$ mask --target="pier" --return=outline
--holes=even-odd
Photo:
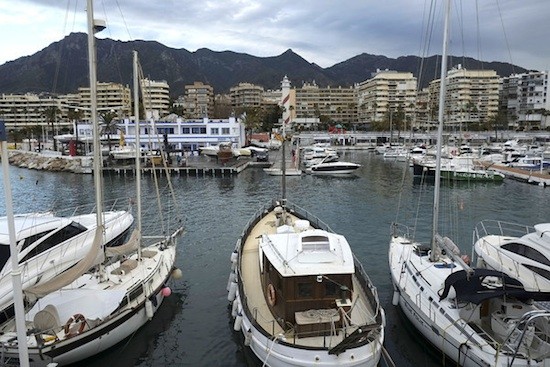
[[[550,186],[550,172],[543,170],[528,170],[511,167],[506,166],[501,164],[493,164],[486,168],[504,174],[508,178],[531,184],[538,185],[544,187]]]

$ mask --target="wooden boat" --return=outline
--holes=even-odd
[[[232,256],[232,268],[228,283],[228,299],[231,303],[235,329],[244,335],[245,345],[249,346],[259,359],[269,366],[321,365],[326,366],[377,366],[381,356],[384,333],[385,317],[379,301],[377,291],[352,251],[344,236],[332,232],[328,226],[302,209],[283,201],[275,201],[260,209],[248,224],[239,238]]]

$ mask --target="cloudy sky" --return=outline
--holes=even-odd
[[[262,57],[276,56],[290,48],[308,61],[324,67],[329,67],[362,53],[382,55],[394,58],[406,55],[424,56],[441,53],[441,25],[434,26],[432,36],[427,36],[426,25],[429,13],[440,23],[443,0],[436,0],[436,11],[430,12],[432,0],[201,0],[95,0],[95,17],[106,20],[109,27],[97,36],[119,40],[153,40],[173,48],[183,48],[193,52],[202,47],[217,51],[229,50]],[[550,69],[550,21],[550,0],[453,0],[453,21],[450,51],[453,55],[473,57],[480,60],[509,62],[529,69],[546,70]],[[0,65],[23,56],[31,55],[72,32],[86,32],[86,0],[0,0]]]

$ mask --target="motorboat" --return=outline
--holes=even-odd
[[[514,223],[492,220],[486,220],[477,224],[474,231],[474,248],[477,259],[477,266],[492,269],[503,272],[512,277],[519,279],[527,290],[550,292],[550,223],[542,223],[530,226]]]
[[[30,287],[46,282],[78,263],[90,250],[94,243],[94,236],[97,228],[96,213],[85,214],[65,217],[55,215],[51,212],[20,214],[14,216],[16,239],[23,291]],[[0,323],[13,316],[13,288],[11,275],[12,265],[10,260],[9,231],[7,217],[0,217]],[[124,243],[134,221],[133,215],[129,211],[119,210],[117,211],[104,211],[103,215],[105,219],[103,239],[106,247],[118,246]]]
[[[521,169],[528,170],[541,170],[546,169],[550,167],[550,161],[545,160],[541,157],[529,156],[521,156],[508,163],[508,166]]]
[[[485,167],[481,161],[469,156],[457,156],[450,158],[441,158],[440,169],[440,178],[445,181],[461,181],[476,182],[480,181],[487,182],[502,182],[506,178],[504,174]],[[435,178],[436,164],[435,160],[428,158],[418,159],[413,160],[413,172],[415,176],[433,179]]]
[[[441,160],[446,89],[447,55],[448,32],[452,1],[448,0],[445,7],[445,33],[441,67],[437,140],[433,202],[429,204],[432,211],[432,225],[422,234],[420,229],[393,223],[388,254],[391,277],[394,289],[392,305],[399,306],[405,316],[432,346],[440,350],[442,358],[450,358],[454,364],[467,367],[482,366],[546,366],[550,364],[550,310],[537,301],[549,300],[550,293],[528,291],[518,279],[496,270],[471,267],[470,260],[450,238],[439,234],[439,219]],[[430,241],[426,244],[419,240],[423,235]]]
[[[384,337],[385,315],[379,301],[377,291],[352,251],[345,237],[331,231],[328,226],[304,210],[284,200],[271,202],[257,211],[237,241],[235,249],[231,256],[231,270],[228,282],[228,299],[231,303],[234,330],[244,334],[244,342],[264,364],[272,367],[285,366],[377,366],[381,356]]]
[[[0,326],[0,343],[3,363],[39,366],[58,366],[76,363],[99,353],[123,341],[152,319],[165,297],[172,293],[167,285],[171,277],[180,277],[182,272],[174,267],[175,263],[177,239],[183,231],[178,209],[159,208],[162,212],[157,218],[170,218],[171,226],[167,223],[153,227],[143,236],[141,210],[137,212],[136,227],[127,242],[120,246],[110,249],[105,247],[103,236],[104,216],[96,214],[96,225],[93,238],[93,244],[87,254],[74,266],[50,280],[25,289],[23,293],[28,307],[23,315],[16,309],[15,316]],[[102,23],[94,19],[92,0],[87,0],[90,85],[96,84],[94,31],[101,28]],[[94,183],[97,212],[102,213],[103,204],[102,197],[103,185],[100,173],[99,149],[94,149]],[[91,112],[94,129],[94,146],[99,147],[97,112],[97,98],[95,88],[91,88]],[[141,174],[136,176],[136,206],[141,209]],[[137,53],[134,51],[134,98],[138,101],[137,62]],[[141,156],[136,152],[136,171],[140,172]],[[135,104],[135,116],[139,116],[139,105]],[[98,257],[106,259],[99,264],[95,263]],[[139,121],[136,121],[136,131],[140,131]],[[136,143],[138,147],[140,134],[136,134]],[[21,299],[16,299],[16,305],[23,303]],[[21,293],[13,297],[22,297]]]
[[[362,166],[356,163],[351,162],[335,161],[328,161],[324,160],[319,163],[306,168],[306,173],[317,175],[349,175],[353,173]]]
[[[137,148],[133,145],[129,145],[125,144],[126,145],[117,146],[109,152],[109,154],[113,159],[118,160],[134,160],[136,155],[136,152]],[[146,153],[144,149],[145,148],[140,148],[139,150],[142,156]]]

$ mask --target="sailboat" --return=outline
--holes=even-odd
[[[441,236],[438,232],[438,223],[442,130],[443,125],[446,82],[448,32],[451,0],[446,5],[439,102],[439,120],[434,195],[431,246],[425,246],[413,237],[414,230],[394,222],[389,247],[389,263],[394,292],[392,303],[400,307],[406,317],[427,340],[446,357],[461,366],[550,366],[550,310],[546,309],[537,301],[550,299],[550,293],[527,291],[520,281],[501,272],[490,269],[471,268],[467,256],[461,255],[459,249],[450,238]]]
[[[227,285],[228,299],[231,304],[234,330],[243,334],[245,343],[265,365],[273,367],[284,366],[377,366],[381,356],[384,337],[385,315],[379,301],[377,291],[343,235],[335,233],[324,223],[310,213],[286,200],[285,174],[282,174],[282,196],[260,208],[245,227],[231,256],[231,269]]]
[[[105,251],[102,235],[103,228],[102,203],[101,154],[97,122],[94,30],[97,23],[93,17],[92,0],[88,0],[87,6],[90,77],[92,108],[92,120],[94,128],[94,177],[97,211],[97,227],[93,249],[77,264],[51,281],[25,290],[24,294],[29,305],[22,322],[26,327],[26,343],[20,344],[14,337],[21,328],[21,317],[15,317],[0,326],[0,340],[3,362],[17,364],[20,348],[28,347],[28,358],[31,366],[65,365],[84,360],[113,346],[131,335],[152,318],[165,297],[170,295],[171,291],[166,284],[172,276],[179,277],[182,272],[174,268],[177,239],[183,230],[179,223],[173,232],[156,236],[142,236],[141,231],[140,159],[136,154],[136,170],[138,213],[137,225],[128,242],[112,251]],[[149,238],[155,243],[147,245],[142,242]],[[105,261],[96,263],[97,256],[104,257]],[[136,112],[136,125],[139,132],[139,118]],[[134,93],[137,93],[137,84],[134,80]]]

